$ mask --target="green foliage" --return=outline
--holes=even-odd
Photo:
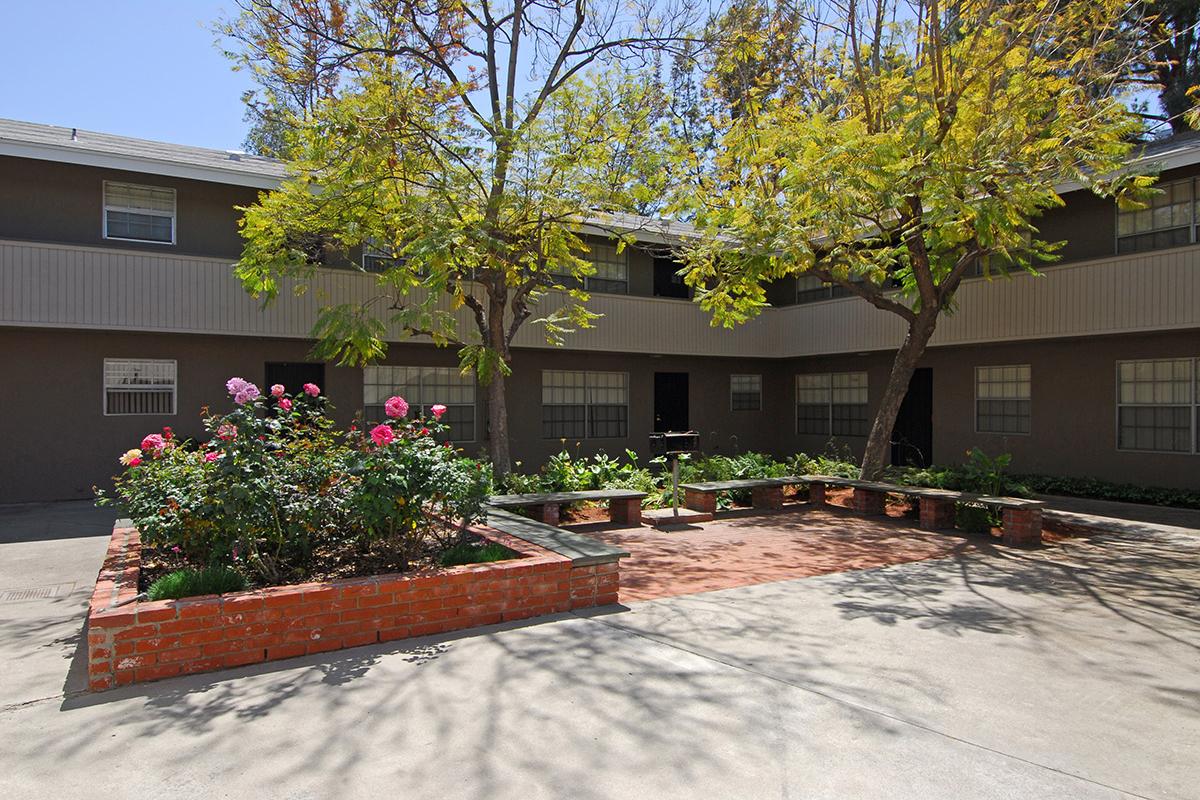
[[[284,132],[290,178],[245,209],[241,231],[246,243],[235,271],[249,293],[271,300],[287,285],[307,291],[319,266],[357,267],[365,245],[392,255],[360,303],[332,303],[322,309],[315,330],[319,352],[345,363],[367,363],[385,353],[390,329],[458,348],[461,366],[487,384],[510,370],[510,343],[524,324],[537,325],[552,345],[594,322],[583,281],[596,272],[581,226],[622,247],[629,233],[610,213],[645,213],[660,206],[674,177],[665,121],[669,98],[646,60],[671,45],[691,23],[692,12],[660,15],[647,0],[604,0],[571,6],[519,3],[503,13],[475,0],[449,6],[364,0],[298,6],[285,0],[256,0],[219,25],[232,57],[259,85],[245,96],[253,111]],[[507,440],[501,427],[489,441],[497,470],[508,471]],[[502,394],[493,400],[493,413],[504,414]]]
[[[637,454],[631,450],[625,449],[625,459],[613,458],[604,453],[599,453],[589,458],[575,456],[565,449],[550,458],[537,474],[510,473],[501,479],[500,489],[505,492],[517,494],[547,492],[562,492],[620,488],[649,492],[657,491],[658,480],[651,470],[640,465]]]
[[[1062,495],[1096,499],[1184,508],[1200,509],[1200,491],[1192,489],[1177,489],[1112,482],[1086,477],[1081,478],[1027,474],[1014,476],[1034,492],[1041,494]]]
[[[956,508],[956,526],[961,530],[971,533],[990,533],[992,527],[998,524],[994,514],[986,507],[967,503],[957,503]]]
[[[176,599],[211,594],[219,594],[240,591],[246,587],[246,581],[243,575],[235,570],[222,565],[214,565],[199,569],[185,568],[167,574],[155,580],[148,589],[147,594],[150,600]]]
[[[463,527],[479,519],[492,477],[489,469],[435,439],[444,428],[436,419],[393,419],[372,429],[370,437],[356,429],[344,434],[334,429],[327,401],[316,390],[266,399],[253,392],[238,395],[234,410],[223,415],[207,414],[204,422],[212,438],[201,448],[177,441],[169,431],[143,439],[142,447],[121,457],[128,469],[114,479],[114,495],[100,494],[99,503],[115,505],[136,524],[146,544],[178,550],[191,563],[233,566],[262,583],[273,584],[307,577],[317,549],[372,549],[388,553],[403,566],[456,539]],[[230,391],[250,385],[240,379],[230,380]]]
[[[485,563],[511,559],[517,557],[515,553],[502,545],[494,542],[476,542],[464,541],[456,544],[443,551],[439,558],[439,563],[443,566],[453,566],[466,564]]]
[[[973,448],[967,452],[968,460],[960,465],[932,466],[928,468],[898,467],[888,468],[884,479],[907,485],[921,486],[997,496],[1028,497],[1031,493],[1030,488],[1005,472],[1011,461],[1011,455],[1005,453],[992,458],[979,448]]]

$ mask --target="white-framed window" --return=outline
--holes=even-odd
[[[476,440],[476,383],[471,375],[463,375],[457,367],[423,367],[374,365],[364,367],[364,419],[370,422],[378,422],[386,419],[384,404],[390,396],[401,396],[410,404],[410,415],[417,414],[429,415],[431,405],[444,404],[447,409],[441,421],[449,426],[448,434],[439,437],[458,442],[472,442]]]
[[[1119,450],[1189,453],[1200,452],[1200,365],[1200,359],[1184,358],[1126,361],[1117,361],[1117,446]]]
[[[126,415],[175,415],[177,407],[177,364],[176,360],[107,358],[103,362],[103,412],[105,416]]]
[[[1149,200],[1145,209],[1137,210],[1117,209],[1117,235],[1116,250],[1118,254],[1148,251],[1186,245],[1196,241],[1195,231],[1195,182],[1192,178],[1179,181],[1158,184],[1156,188],[1162,191]]]
[[[801,434],[847,436],[866,436],[869,430],[868,403],[868,374],[864,372],[845,372],[796,375],[796,431]]]
[[[730,411],[759,411],[762,407],[762,375],[730,375]]]
[[[796,291],[795,300],[796,304],[802,304],[850,296],[851,292],[844,287],[823,282],[820,278],[810,275],[799,275],[796,280]]]
[[[109,181],[103,181],[103,238],[108,239],[147,242],[162,244],[174,244],[176,236],[176,191],[170,188]]]
[[[628,434],[628,373],[543,370],[542,375],[542,401],[543,437],[549,439],[626,438]]]
[[[600,243],[587,244],[588,251],[581,255],[592,262],[596,273],[579,278],[557,272],[553,273],[562,284],[569,288],[581,288],[590,292],[622,294],[628,294],[628,249],[623,249],[618,253],[616,245]]]
[[[1026,365],[976,366],[975,377],[976,421],[975,431],[979,433],[1013,434],[1028,435],[1031,430],[1031,365]]]

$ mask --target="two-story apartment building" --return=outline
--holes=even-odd
[[[186,437],[201,437],[200,406],[225,407],[224,381],[234,374],[265,384],[320,383],[345,424],[359,412],[372,417],[388,394],[401,393],[415,405],[446,404],[455,440],[470,453],[484,448],[483,393],[457,372],[455,352],[397,336],[383,364],[360,369],[312,362],[310,331],[321,304],[369,295],[374,276],[357,269],[322,269],[313,290],[263,309],[233,279],[231,265],[241,252],[237,209],[282,180],[283,167],[269,159],[0,119],[0,444],[0,502],[84,497],[118,470],[116,456],[165,424]],[[1066,204],[1038,221],[1045,239],[1066,240],[1062,258],[1037,277],[1021,274],[1009,280],[969,279],[958,293],[956,313],[944,318],[913,383],[896,431],[896,461],[958,461],[970,446],[1013,454],[1015,469],[1183,487],[1200,484],[1200,140],[1189,136],[1154,144],[1140,157],[1162,169],[1163,194],[1148,211],[1125,212],[1085,191],[1067,191]],[[902,329],[896,318],[812,281],[782,281],[771,287],[772,308],[735,331],[712,327],[673,273],[678,266],[660,256],[675,227],[630,220],[647,244],[621,253],[597,238],[591,308],[604,316],[561,348],[549,348],[532,325],[519,334],[509,391],[513,455],[533,468],[565,442],[584,451],[644,450],[655,429],[696,429],[707,452],[860,450]]]

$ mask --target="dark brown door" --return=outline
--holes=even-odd
[[[656,372],[654,376],[654,431],[662,432],[673,431],[687,431],[689,418],[688,411],[688,372]]]
[[[911,466],[926,467],[932,465],[933,423],[933,384],[931,368],[917,368],[912,377],[906,394],[899,411],[892,435],[892,445],[891,464],[898,466]]]
[[[296,394],[302,391],[303,384],[312,383],[321,388],[325,394],[325,364],[317,362],[267,362],[265,366],[265,391],[269,391],[269,387],[275,384],[282,384],[289,394]]]

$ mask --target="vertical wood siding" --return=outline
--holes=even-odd
[[[365,301],[374,294],[374,278],[348,271],[320,270],[303,296],[286,286],[277,301],[265,309],[243,291],[227,261],[163,254],[0,240],[0,325],[176,332],[308,339],[320,307],[332,303]],[[1043,278],[1022,274],[1009,279],[968,281],[958,293],[956,313],[943,317],[933,343],[943,345],[1138,332],[1200,326],[1200,246],[1046,268]],[[568,336],[569,348],[616,352],[758,357],[786,357],[879,350],[897,347],[904,333],[899,319],[854,297],[764,311],[760,318],[731,330],[711,327],[708,315],[693,304],[655,298],[594,294],[589,307],[602,316],[593,327]],[[547,347],[539,326],[526,323],[515,343],[522,347]],[[535,316],[551,312],[565,301],[553,294],[546,298]]]

